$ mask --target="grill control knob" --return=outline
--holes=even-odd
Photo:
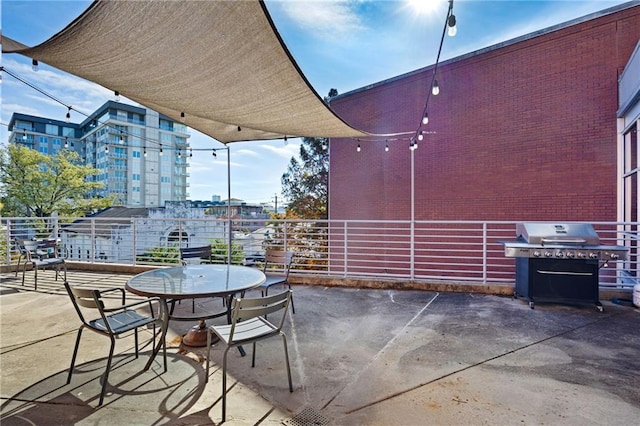
[[[561,251],[556,251],[555,256],[559,258],[560,258],[564,257],[564,253]]]
[[[589,253],[589,258],[593,259],[597,259],[598,258],[598,254],[596,252],[593,252]]]
[[[540,257],[541,255],[542,254],[538,251],[534,251],[533,253],[533,257]]]
[[[586,253],[582,252],[578,252],[578,258],[579,258],[583,259],[587,257]]]
[[[567,252],[566,255],[567,258],[573,258],[575,257],[575,253],[573,252]]]
[[[552,252],[548,251],[546,251],[545,254],[546,257],[551,257],[553,256]]]
[[[614,260],[619,258],[619,255],[614,253],[611,253],[610,255],[610,259],[614,259]]]

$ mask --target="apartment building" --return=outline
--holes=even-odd
[[[117,205],[132,207],[161,207],[168,201],[185,201],[188,196],[188,179],[189,135],[186,126],[152,110],[109,100],[80,123],[72,123],[18,113],[14,113],[9,124],[9,142],[23,145],[47,155],[55,155],[60,149],[69,149],[78,152],[85,163],[101,171],[94,179],[105,185],[96,195],[115,196]]]

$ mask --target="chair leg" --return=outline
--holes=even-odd
[[[205,383],[208,382],[209,376],[210,353],[211,349],[211,343],[212,339],[211,332],[210,330],[207,330],[207,347],[206,362],[206,366]]]
[[[256,342],[254,341],[252,345],[252,368],[256,367],[255,366],[256,350]]]
[[[282,337],[283,341],[285,356],[287,371],[289,387],[290,392],[293,392],[292,380],[291,375],[289,359],[287,343],[286,335],[284,333],[280,333]]]
[[[101,393],[99,402],[98,406],[101,406],[103,404],[104,396],[106,392],[107,383],[110,370],[111,366],[112,358],[115,347],[115,338],[112,336],[110,336],[111,342],[110,350],[108,359],[106,369],[103,376],[103,381]]]
[[[135,352],[135,358],[137,359],[139,354],[138,335],[138,328],[135,328],[134,331]]]
[[[295,309],[293,297],[293,293],[292,291],[290,301],[292,309],[292,313],[295,314]],[[289,290],[291,290],[291,286],[289,283]]]
[[[76,341],[74,348],[74,349],[71,362],[67,379],[67,384],[69,384],[71,380],[74,368],[76,358],[78,351],[80,341],[82,332],[83,331],[83,327],[81,326],[78,330]]]
[[[38,269],[37,265],[34,265],[34,290],[37,290],[37,277]]]
[[[227,346],[224,353],[223,358],[223,369],[222,392],[222,422],[225,422],[226,418],[226,393],[227,385],[226,387],[227,375],[226,373],[227,369],[227,356],[230,346]]]

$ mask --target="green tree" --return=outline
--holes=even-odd
[[[287,170],[283,175],[281,179],[283,195],[288,199],[287,215],[307,219],[328,219],[328,177],[329,163],[328,142],[327,138],[305,138],[300,146],[299,161],[292,156]],[[337,89],[331,89],[325,102],[338,94]]]
[[[97,210],[111,206],[113,202],[112,198],[90,197],[92,191],[103,187],[102,183],[94,182],[87,178],[98,175],[98,169],[80,164],[79,154],[68,150],[61,150],[55,155],[49,156],[20,145],[11,144],[6,148],[0,148],[0,201],[4,204],[3,216],[49,217],[55,212],[62,216],[84,216]]]

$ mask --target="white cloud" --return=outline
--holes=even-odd
[[[356,3],[352,1],[331,0],[325,1],[291,0],[293,1],[283,1],[281,5],[283,12],[297,25],[309,34],[319,38],[328,38],[336,40],[342,39],[355,32],[365,29],[365,26],[356,11]]]

